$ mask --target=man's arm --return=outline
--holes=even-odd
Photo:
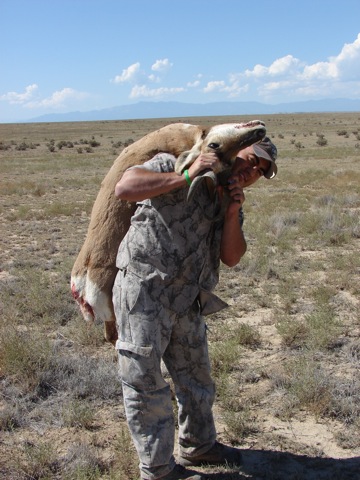
[[[227,187],[230,195],[230,201],[225,216],[221,241],[220,254],[221,261],[225,264],[230,267],[237,265],[244,254],[245,254],[247,247],[246,241],[240,224],[239,215],[239,211],[245,200],[244,192],[240,185],[238,177],[231,177],[232,183]]]
[[[132,202],[141,201],[148,198],[152,198],[162,194],[165,194],[177,188],[184,187],[188,184],[183,173],[181,176],[174,172],[155,172],[142,168],[133,168],[125,172],[120,180],[116,185],[115,190],[116,197],[123,200],[127,200]],[[208,153],[206,154],[201,154],[188,169],[189,176],[192,181],[197,176],[199,172],[205,169],[213,169],[218,166],[219,160],[215,153]]]
[[[120,199],[133,202],[140,201],[170,192],[171,190],[186,186],[186,180],[184,175],[179,175],[174,172],[162,173],[151,171],[144,168],[135,168],[125,172],[115,188],[115,196]]]

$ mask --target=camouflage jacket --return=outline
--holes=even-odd
[[[163,195],[137,202],[137,208],[131,220],[131,225],[119,248],[116,263],[119,270],[125,270],[142,279],[142,284],[148,288],[155,288],[162,292],[162,299],[165,291],[169,306],[177,313],[182,313],[198,299],[203,315],[215,312],[227,305],[211,292],[219,280],[220,248],[223,218],[213,221],[219,209],[218,202],[211,198],[204,181],[191,201],[187,200],[187,187],[177,189]],[[160,153],[144,164],[130,168],[144,168],[158,172],[173,172],[176,159],[173,155]]]

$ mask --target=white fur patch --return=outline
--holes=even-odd
[[[95,323],[99,324],[105,321],[111,321],[113,318],[113,313],[109,305],[109,297],[105,292],[100,290],[94,282],[88,276],[75,276],[71,278],[71,286],[73,291],[75,290],[77,296],[76,300],[86,321],[95,321]],[[86,303],[90,306],[94,314],[93,316],[89,308],[87,310]]]

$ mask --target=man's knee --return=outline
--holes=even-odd
[[[150,356],[143,356],[128,350],[119,350],[119,364],[121,380],[130,387],[139,391],[145,391],[149,392],[163,389],[168,386],[163,377],[161,372],[160,363],[155,357],[153,351]]]

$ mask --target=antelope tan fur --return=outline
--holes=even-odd
[[[263,122],[255,120],[247,123],[237,123],[218,125],[209,128],[183,123],[174,123],[148,134],[122,151],[105,177],[93,206],[86,238],[72,269],[71,276],[71,290],[85,320],[89,321],[104,322],[106,340],[115,344],[117,337],[116,323],[112,299],[112,289],[117,270],[115,262],[118,248],[129,227],[131,218],[136,208],[136,204],[117,199],[114,194],[115,186],[126,169],[132,166],[142,164],[160,152],[172,153],[177,159],[175,170],[179,175],[194,161],[201,152],[216,151],[221,162],[221,170],[229,172],[238,152],[242,149],[261,140],[265,136],[266,130]]]

